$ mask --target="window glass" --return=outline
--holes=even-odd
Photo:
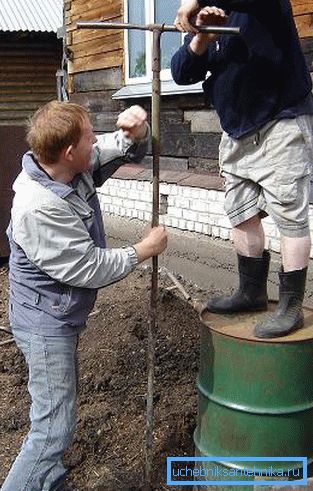
[[[146,42],[145,31],[133,30],[128,30],[129,63],[129,77],[133,78],[138,77],[146,76]],[[128,0],[128,22],[136,24],[145,24],[145,15],[144,0]]]
[[[163,23],[167,24],[172,25],[176,16],[177,11],[181,3],[181,0],[154,0],[155,16],[155,23]],[[171,59],[173,55],[181,45],[181,35],[178,33],[174,33],[168,32],[162,34],[161,41],[161,69],[169,69],[170,65]]]

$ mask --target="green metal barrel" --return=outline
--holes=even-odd
[[[259,340],[252,335],[256,322],[265,314],[219,315],[208,313],[202,318],[200,368],[197,383],[199,398],[198,422],[194,437],[197,456],[252,457],[307,457],[310,463],[313,459],[313,310],[305,308],[305,327],[289,336],[272,340]],[[273,462],[273,468],[287,467],[287,463]],[[237,462],[227,462],[226,467],[237,467]],[[261,470],[264,466],[261,462],[252,464]],[[226,488],[240,491],[239,486]],[[219,485],[218,490],[224,489]],[[275,305],[269,306],[273,310]]]

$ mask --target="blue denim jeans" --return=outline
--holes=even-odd
[[[50,337],[35,335],[25,331],[17,330],[13,329],[13,333],[17,344],[24,354],[29,370],[28,390],[31,397],[30,419],[31,425],[30,430],[22,445],[21,449],[0,491],[63,491],[66,472],[62,462],[64,452],[71,443],[76,424],[77,363],[77,353],[78,335],[67,337]]]

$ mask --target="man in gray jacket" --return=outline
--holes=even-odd
[[[119,115],[116,132],[95,137],[86,109],[76,104],[53,101],[37,110],[30,123],[27,137],[31,150],[23,156],[23,169],[14,183],[15,194],[8,234],[11,248],[10,265],[10,320],[15,340],[25,357],[29,370],[29,391],[31,398],[31,428],[3,485],[2,491],[64,491],[66,471],[62,462],[64,452],[71,442],[76,423],[77,344],[79,336],[93,307],[98,289],[120,280],[133,270],[137,264],[164,251],[167,239],[164,227],[156,227],[140,242],[130,247],[110,249],[106,245],[104,228],[95,186],[99,186],[121,165],[130,161],[140,161],[146,152],[149,133],[145,110],[138,106],[133,106]]]

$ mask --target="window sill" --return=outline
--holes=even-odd
[[[112,95],[112,99],[126,99],[135,98],[150,97],[151,95],[152,83],[139,83],[137,84],[128,85],[122,88]],[[184,94],[203,93],[202,85],[202,81],[196,84],[188,85],[177,85],[172,79],[167,81],[161,81],[161,95],[177,95]]]

